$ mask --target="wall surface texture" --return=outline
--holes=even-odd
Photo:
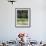
[[[23,32],[27,33],[31,35],[31,37],[30,35],[31,39],[39,41],[44,40],[42,41],[46,40],[46,0],[17,0],[13,5],[9,2],[7,1],[9,0],[0,0],[0,41],[3,40],[15,40],[16,39],[19,32]],[[31,8],[31,27],[29,28],[16,28],[15,25],[15,8]]]

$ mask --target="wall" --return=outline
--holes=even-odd
[[[45,38],[46,32],[46,12],[45,14],[46,10],[46,5],[45,7],[46,3],[45,4],[46,1],[44,0],[18,0],[13,4],[15,5],[13,5],[6,0],[0,0],[0,41],[5,40],[5,41],[8,40],[15,40],[19,32],[23,32],[27,33],[31,35],[31,39],[39,41],[44,40],[42,41],[46,40],[46,36]],[[31,8],[31,27],[29,28],[16,28],[15,25],[15,8]]]

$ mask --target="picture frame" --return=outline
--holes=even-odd
[[[29,8],[15,8],[15,27],[22,28],[27,28],[31,27],[31,9]]]

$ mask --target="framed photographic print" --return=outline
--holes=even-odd
[[[18,27],[22,27],[20,28],[25,27],[30,27],[31,25],[31,9],[29,8],[15,8],[15,26]]]

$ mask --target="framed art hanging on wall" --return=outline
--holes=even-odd
[[[18,27],[22,27],[20,28],[25,27],[30,27],[31,25],[31,9],[29,8],[15,8],[15,26]]]

